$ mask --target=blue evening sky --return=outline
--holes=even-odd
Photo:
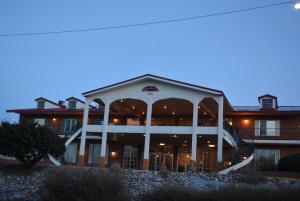
[[[280,105],[300,105],[300,10],[296,11],[291,4],[277,7],[224,16],[214,17],[199,20],[124,29],[54,35],[18,37],[0,37],[0,89],[1,93],[0,120],[8,120],[17,119],[16,115],[5,113],[6,109],[35,107],[34,99],[40,96],[56,101],[73,96],[82,98],[81,93],[90,90],[140,75],[149,73],[183,81],[223,90],[232,105],[258,105],[257,96],[268,93],[278,96]],[[63,0],[37,1],[0,0],[0,34],[22,32],[53,31],[57,30],[99,27],[137,23],[174,18],[186,17],[280,2],[280,0],[166,0],[87,1]]]

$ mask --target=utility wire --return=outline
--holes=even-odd
[[[141,23],[122,25],[113,26],[101,27],[92,28],[78,29],[62,30],[54,31],[40,32],[20,33],[0,34],[0,37],[6,37],[25,36],[41,35],[60,34],[67,33],[82,32],[97,31],[113,29],[117,29],[135,27],[145,26],[152,25],[160,24],[177,22],[186,21],[197,20],[202,18],[206,18],[216,16],[228,15],[230,14],[246,12],[261,9],[291,4],[295,3],[295,1],[285,1],[283,2],[269,4],[253,7],[241,9],[233,10],[226,11],[208,14],[189,17],[169,19],[157,21],[153,21]]]

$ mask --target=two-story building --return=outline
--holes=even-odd
[[[66,139],[67,150],[64,157],[64,163],[85,166],[93,166],[98,165],[102,168],[117,162],[124,168],[155,170],[162,164],[166,165],[171,171],[187,171],[190,167],[197,171],[208,172],[215,172],[229,167],[234,170],[246,165],[254,159],[261,168],[270,168],[275,167],[281,157],[294,153],[300,153],[300,106],[280,106],[276,97],[268,94],[258,97],[259,106],[232,106],[222,91],[169,79],[153,75],[148,74],[83,93],[85,101],[72,97],[57,103],[42,97],[36,99],[36,108],[7,110],[20,114],[20,121],[33,121],[49,127],[61,137]]]

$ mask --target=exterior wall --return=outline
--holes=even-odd
[[[300,140],[300,116],[277,115],[271,115],[265,116],[267,115],[247,116],[249,115],[245,116],[233,116],[231,117],[232,121],[232,125],[233,127],[238,129],[238,132],[239,138],[244,139],[254,139],[275,140]],[[280,136],[255,136],[255,120],[280,120]],[[248,123],[245,123],[245,120],[248,120]]]

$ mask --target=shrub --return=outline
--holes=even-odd
[[[255,188],[251,188],[231,186],[224,187],[217,189],[205,191],[199,191],[192,189],[181,187],[164,187],[158,188],[151,192],[144,194],[141,200],[144,201],[221,201],[282,201],[294,201],[299,200],[300,193],[300,189],[277,189]]]
[[[119,163],[113,163],[110,168],[110,173],[118,175],[121,175],[122,171],[122,170]]]
[[[49,172],[46,178],[42,187],[41,193],[42,201],[108,201],[123,201],[128,200],[127,192],[118,175],[112,174],[105,174],[97,169],[88,169],[66,168],[59,168],[53,170]]]
[[[11,123],[2,122],[0,129],[0,154],[7,156],[14,157],[26,166],[31,168],[49,153],[50,154],[58,156],[65,152],[65,148],[63,140],[55,134],[48,128],[43,126],[39,126],[38,124],[34,123],[10,124]]]
[[[170,173],[170,172],[166,167],[165,165],[160,165],[158,174],[162,177],[161,178],[165,179],[169,177]]]
[[[280,171],[287,171],[296,172],[300,172],[300,154],[293,154],[282,158],[279,160],[278,169]]]

